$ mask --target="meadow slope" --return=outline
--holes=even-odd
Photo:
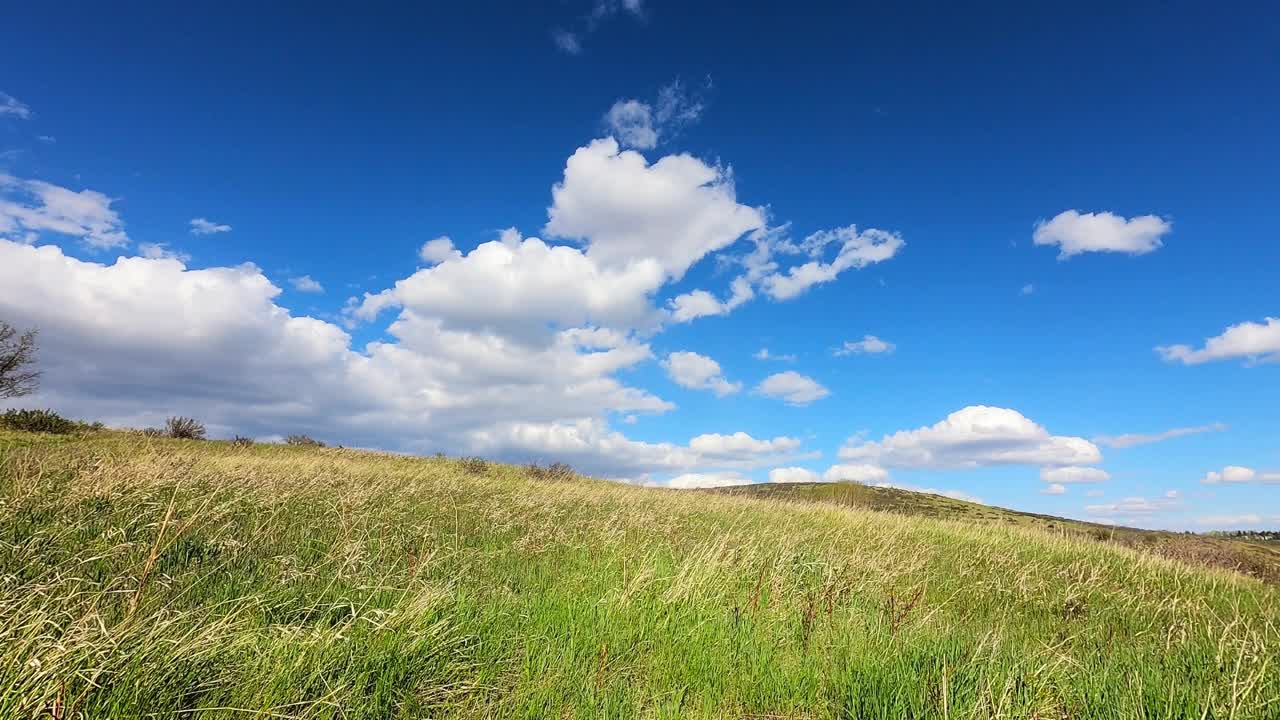
[[[166,440],[101,431],[70,438],[0,433],[0,717],[598,718],[1272,718],[1280,716],[1280,588],[1252,578],[1030,526],[929,518],[830,504],[641,488],[476,461],[408,458],[347,450]]]

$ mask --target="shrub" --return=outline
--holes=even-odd
[[[167,418],[165,432],[168,437],[176,439],[199,440],[204,440],[206,435],[205,426],[193,418],[178,416]]]
[[[12,430],[61,434],[68,434],[76,431],[81,425],[62,417],[52,410],[26,410],[10,409],[0,416],[0,424]]]
[[[233,446],[242,447],[246,447],[254,445],[254,440],[248,437],[236,435],[231,442]]]
[[[564,480],[571,479],[577,476],[576,471],[568,464],[561,462],[557,462],[545,466],[534,463],[529,464],[526,469],[530,475],[536,479],[543,480]]]
[[[289,445],[315,447],[326,447],[325,443],[303,434],[290,435],[285,439],[285,443]]]
[[[166,431],[160,428],[156,428],[145,428],[140,431],[144,436],[151,438],[161,438],[166,436]]]
[[[483,458],[473,456],[464,458],[459,461],[463,470],[472,474],[483,474],[487,472],[490,464]]]

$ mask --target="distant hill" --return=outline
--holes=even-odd
[[[1225,568],[1280,584],[1280,545],[1270,533],[1225,533],[1199,534],[1146,530],[1081,521],[984,505],[933,494],[847,482],[835,483],[771,483],[710,489],[705,492],[797,502],[823,503],[917,516],[996,525],[1028,527],[1075,537],[1119,544],[1181,561]]]

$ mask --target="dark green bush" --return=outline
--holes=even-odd
[[[289,445],[299,446],[320,447],[326,447],[325,443],[303,434],[290,435],[285,439],[285,443]]]
[[[0,425],[9,429],[30,432],[39,432],[61,434],[70,434],[81,427],[78,423],[65,419],[52,410],[10,409],[0,416]]]
[[[187,417],[175,416],[167,419],[165,431],[168,437],[176,439],[199,440],[204,440],[206,435],[205,427],[195,419]]]

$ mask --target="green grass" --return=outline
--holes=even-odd
[[[1255,579],[1032,526],[922,517],[834,504],[646,489],[474,461],[407,458],[335,449],[162,440],[106,431],[67,439],[0,433],[0,717],[632,718],[1273,718],[1280,714],[1280,589]]]

